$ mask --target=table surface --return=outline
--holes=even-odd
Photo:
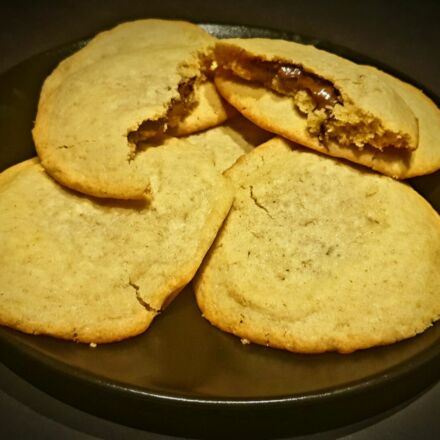
[[[2,22],[0,29],[0,72],[35,54],[62,44],[80,39],[122,21],[143,17],[181,18],[194,21],[242,24],[286,30],[332,42],[376,59],[405,74],[440,96],[440,60],[438,46],[440,42],[440,1],[405,2],[401,1],[372,1],[356,2],[341,0],[332,1],[224,0],[217,2],[206,0],[171,1],[167,0],[119,0],[57,1],[41,0],[33,2],[16,0],[0,2],[0,15]],[[29,384],[0,363],[0,438],[90,439],[94,438],[123,439],[169,439],[174,438],[129,428],[85,413],[53,398]],[[425,392],[406,403],[374,418],[336,430],[300,438],[320,439],[343,438],[356,440],[369,439],[422,439],[440,438],[440,382]]]

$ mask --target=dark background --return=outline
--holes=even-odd
[[[163,0],[141,1],[120,0],[58,1],[16,1],[0,1],[0,72],[37,53],[93,34],[122,21],[143,17],[181,18],[199,22],[212,22],[251,25],[285,30],[329,41],[371,57],[411,77],[424,87],[440,96],[440,1],[303,1],[197,0],[175,1]],[[163,439],[171,438],[124,427],[84,413],[54,399],[30,385],[0,364],[0,438],[88,439],[92,438],[127,439]],[[307,437],[314,439],[342,437],[349,439],[420,439],[440,438],[440,383],[412,401],[376,418],[339,430]]]
[[[201,22],[216,22],[234,24],[243,24],[281,29],[312,36],[344,46],[382,61],[403,72],[440,94],[440,65],[438,44],[440,40],[440,1],[417,1],[391,0],[387,1],[319,0],[298,1],[276,0],[188,0],[184,1],[168,0],[96,0],[26,1],[22,0],[2,1],[0,3],[0,15],[2,22],[0,29],[0,72],[31,55],[64,43],[88,36],[122,21],[143,17],[181,18]]]

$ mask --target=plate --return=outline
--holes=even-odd
[[[223,437],[227,435],[261,437],[276,437],[322,431],[351,423],[379,413],[407,400],[440,378],[440,323],[419,336],[393,345],[369,349],[346,355],[331,353],[316,355],[301,355],[255,345],[243,345],[238,338],[219,331],[202,318],[195,302],[191,288],[187,287],[143,335],[121,342],[95,348],[42,336],[30,336],[5,328],[0,328],[0,360],[28,380],[54,396],[93,414],[121,423],[155,432],[192,437]],[[31,132],[41,83],[58,62],[84,45],[86,39],[34,56],[0,75],[0,170],[35,155]],[[245,37],[258,36],[287,39],[312,44],[359,62],[375,65],[407,81],[414,81],[378,62],[329,43],[285,32],[241,26],[206,24],[205,28],[217,37]],[[429,176],[413,179],[410,183],[440,211],[440,172]],[[439,99],[425,90],[439,105]]]

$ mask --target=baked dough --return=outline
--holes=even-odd
[[[148,180],[140,160],[135,160],[142,149],[142,143],[146,140],[159,137],[165,133],[185,135],[220,124],[226,120],[230,112],[210,81],[211,69],[211,55],[215,39],[195,25],[157,20],[143,20],[121,25],[96,37],[84,48],[60,64],[44,83],[40,98],[33,135],[37,151],[43,166],[52,177],[65,186],[92,196],[122,199],[140,199],[148,197]]]
[[[407,185],[382,175],[362,170],[275,138],[242,157],[226,174],[236,186],[236,196],[231,211],[198,273],[195,285],[196,298],[204,317],[221,329],[253,342],[296,352],[315,353],[328,351],[349,352],[378,345],[389,344],[415,335],[423,331],[440,317],[440,273],[438,269],[440,258],[440,217],[424,199]]]
[[[179,138],[169,138],[164,141],[164,145],[175,145],[184,148],[187,146],[198,146],[200,150],[219,172],[222,173],[230,167],[242,156],[273,137],[272,133],[266,132],[243,117],[238,114],[220,126],[209,129],[202,132],[185,137]]]
[[[188,146],[184,149],[170,145],[150,150],[149,170],[152,196],[151,201],[117,201],[90,198],[62,187],[48,176],[37,159],[21,163],[0,174],[0,324],[28,333],[43,334],[76,341],[100,343],[116,341],[139,334],[146,330],[153,320],[192,278],[213,240],[232,203],[232,190],[227,180],[215,170],[198,147]]]

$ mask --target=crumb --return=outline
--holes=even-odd
[[[92,342],[88,345],[92,348],[96,348],[97,346],[97,344],[93,342]]]
[[[251,343],[250,342],[248,339],[244,338],[243,338],[240,340],[243,345],[247,345]]]

